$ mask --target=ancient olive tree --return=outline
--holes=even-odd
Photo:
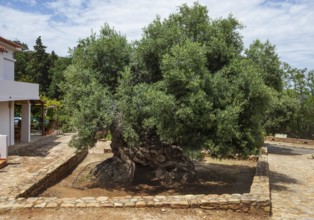
[[[66,70],[63,88],[65,95],[65,105],[70,116],[70,123],[77,132],[77,136],[72,140],[72,144],[78,148],[92,147],[96,141],[96,131],[109,129],[112,136],[111,146],[114,156],[98,165],[92,172],[96,184],[104,186],[114,184],[130,184],[138,166],[147,166],[153,170],[153,179],[162,184],[183,183],[195,180],[194,164],[184,152],[206,149],[218,157],[238,154],[244,156],[256,153],[261,145],[263,125],[265,113],[271,101],[271,88],[264,79],[263,69],[243,55],[243,42],[238,31],[241,26],[236,19],[231,16],[225,19],[213,20],[209,18],[207,8],[195,3],[191,8],[186,5],[181,6],[178,11],[162,21],[158,16],[144,31],[142,38],[131,46],[127,43],[126,39],[107,25],[102,28],[99,35],[95,34],[81,41],[73,51],[72,65]]]

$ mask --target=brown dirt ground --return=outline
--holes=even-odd
[[[169,187],[162,187],[151,181],[146,177],[152,174],[150,170],[139,168],[133,185],[127,188],[80,188],[88,183],[89,183],[88,173],[95,165],[112,156],[112,153],[104,153],[104,149],[110,149],[110,142],[98,142],[95,148],[91,149],[88,155],[82,163],[66,178],[61,181],[57,184],[49,188],[39,196],[66,198],[64,197],[106,196],[110,197],[132,195],[169,195],[192,194],[202,194],[247,193],[249,192],[252,181],[255,171],[256,161],[244,160],[218,160],[207,157],[202,161],[195,163],[199,182],[178,187],[179,186]]]

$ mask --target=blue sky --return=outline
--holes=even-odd
[[[160,0],[156,1],[146,0],[0,0],[0,36],[13,40],[17,39],[28,44],[29,48],[33,46],[37,37],[41,36],[44,44],[49,52],[53,50],[59,55],[64,56],[68,55],[68,49],[76,46],[78,39],[89,36],[92,31],[97,32],[105,21],[122,33],[131,41],[140,38],[142,33],[142,28],[146,26],[158,15],[164,18],[176,11],[178,6],[184,3],[192,5],[195,0]],[[226,17],[231,13],[246,27],[241,32],[246,48],[254,39],[267,40],[276,45],[277,52],[282,60],[289,63],[294,67],[314,69],[314,0],[308,0],[199,0],[200,4],[208,6],[209,16],[213,18]]]

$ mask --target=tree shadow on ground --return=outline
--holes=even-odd
[[[55,141],[60,137],[56,136],[51,136],[49,137],[44,137],[38,141],[26,144],[9,147],[8,152],[9,156],[25,156],[40,157],[44,157],[48,155],[50,150],[61,143],[62,142]]]
[[[283,155],[302,155],[302,154],[292,149],[287,147],[283,147],[277,146],[268,145],[267,148],[268,146],[268,153],[272,154]]]
[[[295,147],[283,145],[274,145],[266,144],[266,145],[268,148],[268,153],[272,154],[283,155],[299,155],[312,154],[314,153],[314,149],[310,149],[306,148]]]
[[[71,174],[57,184],[51,187],[41,194],[41,196],[57,197],[61,198],[95,196],[93,197],[104,196],[111,197],[134,196],[176,195],[193,194],[216,194],[249,193],[254,175],[256,171],[256,160],[223,160],[221,161],[206,157],[203,162],[195,162],[198,173],[199,181],[191,184],[186,184],[182,186],[174,185],[169,187],[161,186],[158,181],[152,181],[152,177],[154,177],[154,170],[148,167],[143,167],[137,166],[135,180],[131,186],[99,187],[92,184],[94,183],[90,173],[92,169],[104,160],[99,158],[96,159],[101,161],[90,160],[82,165]]]
[[[255,172],[255,166],[241,165],[231,165],[208,163],[203,163],[197,162],[196,165],[197,177],[197,181],[193,183],[188,183],[183,185],[163,186],[159,184],[159,182],[152,180],[154,176],[154,170],[147,166],[137,166],[134,181],[132,185],[127,187],[107,187],[102,190],[109,192],[123,191],[127,195],[169,195],[192,194],[218,194],[249,193],[252,182]],[[79,183],[79,179],[83,179],[87,172],[81,172],[82,176],[77,178]],[[88,169],[92,169],[90,166]]]
[[[287,191],[288,189],[289,188],[285,185],[292,184],[298,184],[299,182],[298,180],[289,176],[285,174],[279,173],[274,171],[270,171],[269,173],[270,181],[270,188],[271,190],[280,191]]]

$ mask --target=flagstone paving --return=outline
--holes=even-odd
[[[68,144],[73,134],[65,134],[60,136],[48,136],[30,144],[9,147],[8,165],[0,170],[0,178],[1,182],[0,187],[0,196],[15,197],[24,192],[45,176],[70,158],[75,154],[75,149],[68,147]]]
[[[290,147],[293,145],[286,146],[277,144],[275,145],[270,144],[268,148],[269,154],[268,158],[270,171],[270,182],[272,206],[272,219],[314,219],[314,159],[309,159],[310,155],[314,153],[314,150],[299,148],[295,148],[298,146]]]
[[[268,159],[270,171],[270,184],[272,204],[272,219],[314,219],[314,159],[310,159],[310,155],[314,153],[313,149],[296,148],[297,146],[268,143],[268,150],[269,152]],[[50,136],[31,144],[14,147],[10,147],[9,152],[8,165],[0,171],[1,184],[0,185],[0,198],[16,197],[22,193],[58,166],[66,161],[75,154],[75,149],[67,147],[71,138],[72,134],[66,134],[61,136]],[[51,198],[52,200],[58,198]]]

